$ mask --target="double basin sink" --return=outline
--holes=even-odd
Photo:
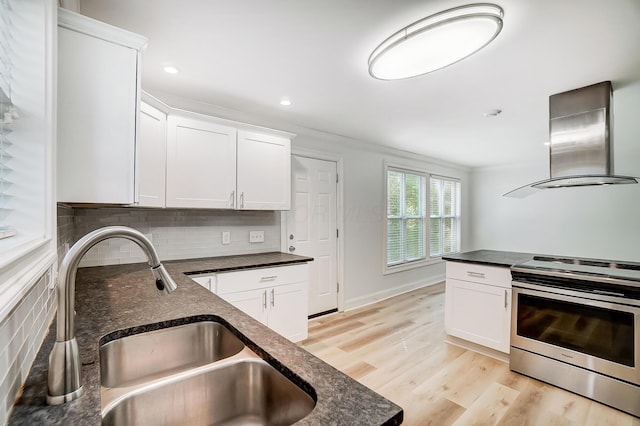
[[[156,329],[135,334],[135,330],[126,330],[112,333],[102,338],[100,344],[101,393],[102,425],[138,425],[142,424],[165,425],[290,425],[305,417],[315,407],[315,392],[307,385],[306,391],[256,354],[219,319],[183,319],[182,324],[160,328],[162,324],[155,325]]]

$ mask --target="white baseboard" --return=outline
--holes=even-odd
[[[417,289],[434,285],[445,281],[445,274],[439,274],[434,276],[428,281],[421,281],[404,284],[404,285],[388,289],[345,301],[344,311],[349,311],[382,301],[383,300],[403,294]]]

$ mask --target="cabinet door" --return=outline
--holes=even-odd
[[[510,329],[511,289],[447,278],[446,282],[445,305],[445,330],[449,334],[508,354],[510,342]]]
[[[137,50],[90,35],[60,27],[58,31],[58,87],[57,188],[58,201],[67,202],[130,204],[134,202],[134,177],[136,122],[139,94],[137,85],[138,57]]]
[[[237,174],[238,208],[253,210],[290,210],[291,167],[290,142],[287,138],[244,131],[238,131]]]
[[[297,283],[284,285],[271,288],[268,293],[269,315],[268,323],[269,327],[283,336],[294,342],[302,341],[308,337],[308,282]]]
[[[206,208],[234,208],[234,202],[236,182],[235,164],[236,148],[236,129],[198,119],[169,115],[167,122],[167,196],[166,203],[167,207]]]
[[[203,287],[210,291],[214,292],[215,287],[212,282],[213,282],[214,275],[211,275],[207,276],[191,276],[190,278]]]
[[[146,207],[165,207],[166,145],[166,114],[159,110],[145,103],[140,103],[140,115],[138,141],[137,147],[138,151],[137,171],[138,177],[138,205]]]
[[[225,294],[219,296],[250,316],[268,326],[268,289],[259,289]]]

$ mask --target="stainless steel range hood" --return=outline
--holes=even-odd
[[[550,96],[549,105],[550,121],[549,125],[550,145],[550,179],[529,184],[504,194],[504,196],[522,198],[532,194],[541,189],[560,188],[583,186],[638,183],[638,178],[613,175],[612,116],[611,106],[612,88],[610,80],[600,83]]]

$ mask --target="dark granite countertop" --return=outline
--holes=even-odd
[[[302,387],[311,386],[317,396],[317,404],[311,413],[296,424],[303,425],[396,425],[402,423],[403,413],[402,408],[340,372],[295,344],[289,341],[194,282],[184,273],[198,271],[216,271],[278,265],[308,261],[313,259],[281,253],[165,262],[165,266],[178,285],[178,289],[170,295],[160,296],[156,292],[152,276],[146,264],[137,264],[83,268],[78,270],[76,285],[76,332],[82,363],[85,394],[77,400],[58,406],[46,406],[48,357],[55,340],[55,320],[52,324],[31,368],[21,396],[14,406],[9,425],[57,424],[96,425],[101,423],[100,402],[100,374],[98,343],[101,337],[114,331],[193,316],[218,316],[243,335],[245,344]]]
[[[278,252],[263,253],[225,256],[203,259],[172,261],[162,262],[166,265],[175,263],[180,264],[183,271],[190,272],[187,274],[204,273],[210,273],[223,272],[287,265],[298,263],[304,263],[315,260],[309,257]]]
[[[537,254],[505,251],[485,250],[476,250],[467,252],[448,255],[442,257],[443,260],[450,261],[470,263],[486,265],[490,266],[509,267],[519,263],[525,262],[532,259]]]

